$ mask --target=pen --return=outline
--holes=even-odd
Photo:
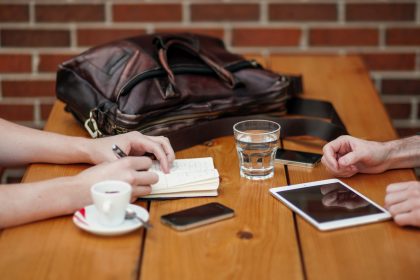
[[[112,149],[117,158],[122,158],[127,156],[127,154],[125,154],[125,152],[115,144],[113,144],[112,147]]]

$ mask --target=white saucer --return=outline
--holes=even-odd
[[[97,214],[96,209],[94,205],[90,205],[75,212],[73,216],[73,221],[77,227],[94,234],[107,236],[120,235],[137,229],[141,227],[142,223],[138,219],[134,219],[126,220],[120,225],[115,227],[108,227],[101,224],[97,221]],[[149,213],[144,208],[130,203],[129,207],[135,211],[139,217],[146,221],[149,219]]]

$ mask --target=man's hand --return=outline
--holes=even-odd
[[[393,217],[395,222],[399,225],[402,226],[408,225],[420,227],[420,181],[410,181],[408,182],[396,183],[388,185],[387,189],[387,193],[385,199],[385,207],[389,210]]]
[[[343,177],[349,177],[357,173],[379,173],[385,171],[387,168],[387,159],[389,152],[387,145],[383,143],[363,140],[349,136],[341,136],[325,145],[323,149],[323,153],[322,162],[327,169],[336,176]]]

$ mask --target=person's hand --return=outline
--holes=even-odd
[[[323,153],[322,162],[329,172],[336,176],[345,177],[349,177],[357,173],[379,173],[384,171],[387,169],[386,162],[389,152],[385,144],[380,142],[368,141],[345,135],[347,136],[341,136],[327,144],[323,148]]]
[[[98,164],[104,162],[114,161],[117,159],[112,150],[112,146],[115,144],[119,146],[127,155],[134,156],[139,156],[143,155],[147,152],[153,154],[160,163],[161,168],[165,173],[169,172],[171,164],[175,158],[175,154],[167,137],[159,136],[147,136],[135,131],[124,134],[96,139],[89,140],[89,156],[92,164]]]
[[[80,205],[87,205],[92,203],[90,196],[90,187],[95,183],[106,180],[120,180],[129,183],[132,187],[132,199],[133,201],[139,197],[151,193],[151,185],[158,182],[158,176],[156,173],[147,171],[147,169],[151,167],[152,163],[151,159],[147,157],[126,157],[112,162],[105,162],[87,169],[75,176],[76,184],[79,189],[77,196],[77,199],[86,201]]]
[[[420,227],[420,181],[410,181],[408,182],[396,183],[388,185],[385,200],[385,206],[393,216],[394,220],[398,225],[403,226],[408,225]]]

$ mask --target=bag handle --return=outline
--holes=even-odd
[[[160,37],[155,37],[155,43],[158,48],[158,54],[159,60],[162,66],[167,73],[170,85],[176,90],[176,85],[175,76],[169,65],[168,60],[167,53],[170,47],[180,47],[195,56],[198,57],[218,75],[224,82],[229,88],[234,88],[238,83],[233,74],[224,68],[221,64],[217,63],[215,59],[212,59],[208,53],[203,50],[199,50],[198,47],[188,41],[181,38],[175,37],[165,40]]]

